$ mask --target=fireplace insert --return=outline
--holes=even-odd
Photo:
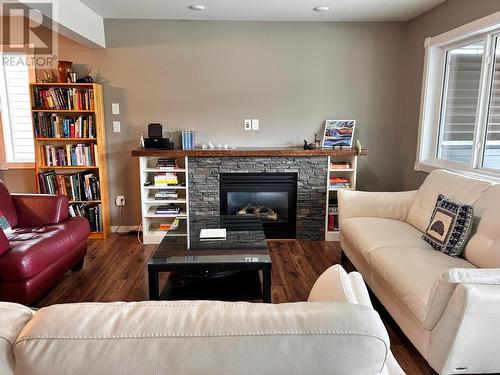
[[[296,226],[297,173],[220,173],[220,211],[222,215],[254,216],[259,217],[262,221],[266,238],[295,238]]]

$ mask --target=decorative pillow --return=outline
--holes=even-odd
[[[13,231],[12,230],[11,226],[7,219],[4,215],[2,211],[0,209],[0,227],[6,235]]]
[[[473,208],[471,205],[458,203],[439,193],[431,219],[423,238],[426,241],[435,249],[451,256],[456,257],[461,253],[468,238],[471,232],[473,217]]]

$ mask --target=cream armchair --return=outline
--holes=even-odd
[[[471,179],[443,171],[436,171],[430,174],[418,191],[388,193],[339,191],[340,236],[341,248],[364,278],[369,286],[410,340],[434,369],[441,374],[483,373],[500,373],[500,269],[500,231],[497,226],[500,215],[500,186],[493,186],[488,182]],[[476,220],[474,232],[466,246],[463,258],[453,258],[433,249],[421,237],[428,224],[439,192],[460,202],[467,202],[474,205]]]

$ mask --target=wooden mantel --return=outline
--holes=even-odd
[[[135,157],[147,156],[170,157],[222,157],[300,157],[323,156],[367,156],[367,149],[362,149],[360,153],[355,149],[325,149],[305,150],[301,148],[239,148],[235,149],[206,149],[182,150],[176,149],[172,150],[162,149],[135,149],[130,154]]]

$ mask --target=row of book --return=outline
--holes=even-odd
[[[70,201],[91,201],[100,200],[100,186],[98,176],[94,173],[88,171],[70,174],[58,174],[53,170],[49,170],[38,174],[38,180],[41,193],[48,194],[62,194],[67,195]]]
[[[177,190],[173,189],[160,189],[155,193],[154,198],[156,200],[176,200],[178,199],[178,195]]]
[[[46,113],[42,112],[38,113],[34,112],[33,115],[33,120],[36,138],[96,138],[96,133],[94,116],[92,115],[73,117],[61,117],[54,113]]]
[[[327,225],[328,231],[337,231],[339,230],[338,219],[338,204],[334,204],[329,206],[328,211],[328,220]]]
[[[195,148],[195,131],[189,130],[182,130],[181,135],[181,141],[182,149],[185,150],[190,150]]]
[[[351,167],[350,163],[345,161],[341,161],[337,162],[331,162],[330,165],[330,169],[350,169]]]
[[[170,204],[168,205],[161,205],[156,207],[155,214],[158,215],[170,215],[174,216],[175,215],[179,215],[181,211],[180,207],[179,207],[174,204]]]
[[[68,144],[60,146],[47,145],[41,146],[44,159],[45,166],[98,166],[98,153],[97,144]]]
[[[349,179],[345,177],[331,176],[329,179],[329,185],[331,189],[348,189],[350,188],[350,184]]]
[[[178,167],[177,163],[177,159],[173,158],[159,158],[156,164],[156,168],[161,169],[177,169]]]
[[[72,217],[85,217],[89,221],[90,227],[91,232],[103,232],[102,215],[102,209],[101,204],[90,205],[83,203],[78,203],[76,204],[71,204],[69,207],[69,215]]]
[[[176,173],[166,172],[164,173],[159,173],[155,176],[154,177],[154,186],[157,187],[161,187],[165,186],[166,187],[170,185],[178,185],[179,182],[178,177]]]
[[[92,89],[82,88],[76,88],[54,87],[48,88],[38,87],[34,87],[33,97],[34,99],[35,109],[68,110],[74,110],[78,111],[83,110],[94,110],[94,93]]]

